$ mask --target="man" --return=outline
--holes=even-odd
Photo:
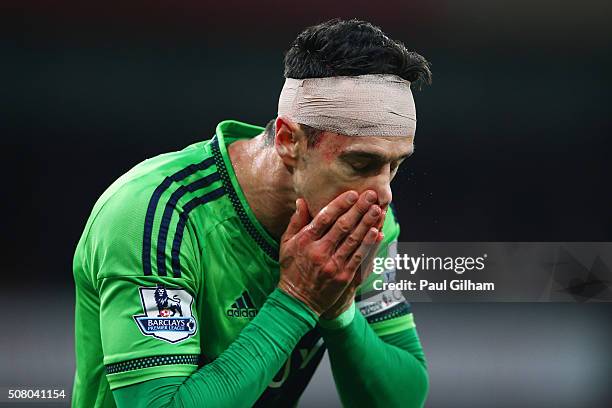
[[[427,62],[365,21],[335,19],[306,29],[299,35],[285,56],[285,83],[279,99],[278,117],[263,128],[235,121],[220,122],[213,138],[142,162],[112,184],[95,205],[75,253],[77,367],[73,396],[73,407],[202,407],[295,406],[327,348],[340,398],[346,406],[420,407],[425,400],[428,384],[425,360],[408,304],[400,293],[382,293],[372,290],[372,281],[382,276],[370,274],[373,257],[392,252],[400,230],[389,206],[392,198],[390,184],[401,162],[412,153],[416,119],[410,82],[431,79]]]

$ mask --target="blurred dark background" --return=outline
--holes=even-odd
[[[610,99],[612,60],[611,2],[487,1],[338,2],[315,1],[299,4],[276,2],[132,2],[122,5],[25,1],[4,6],[1,76],[4,83],[0,97],[3,156],[3,243],[5,268],[37,274],[37,283],[66,283],[72,253],[94,201],[111,182],[141,160],[212,136],[217,122],[229,118],[262,125],[275,116],[277,99],[283,82],[283,54],[302,28],[333,17],[360,17],[380,26],[388,35],[425,56],[432,64],[434,84],[415,94],[419,118],[415,153],[394,185],[394,199],[399,211],[403,241],[612,241],[612,201],[610,151]]]
[[[361,1],[258,2],[134,1],[122,4],[83,2],[47,2],[27,0],[1,5],[0,126],[2,145],[2,231],[3,287],[9,288],[16,303],[31,299],[23,319],[14,321],[14,332],[22,333],[21,351],[7,357],[10,364],[26,361],[41,375],[59,364],[61,381],[70,382],[72,342],[72,286],[71,265],[73,250],[96,198],[115,179],[141,160],[213,136],[216,123],[227,118],[263,125],[275,116],[277,99],[283,82],[283,53],[302,28],[335,17],[368,19],[392,37],[425,56],[432,64],[434,84],[415,94],[419,118],[415,153],[394,184],[394,198],[399,214],[403,241],[612,241],[612,230],[610,78],[612,70],[612,4],[608,1],[483,1]],[[446,324],[466,318],[461,307],[437,305],[424,311],[423,341],[433,360],[434,402],[457,387],[467,391],[475,378],[455,368],[470,361],[483,379],[503,365],[508,378],[520,378],[523,364],[534,362],[541,368],[526,370],[534,376],[551,370],[565,377],[565,391],[585,388],[556,364],[557,353],[544,360],[526,357],[519,340],[513,349],[498,342],[481,344],[504,351],[508,357],[482,367],[477,353],[449,361]],[[573,317],[595,356],[610,339],[611,331],[600,326],[610,307],[593,312],[575,305]],[[539,306],[527,312],[530,341],[547,351],[556,331],[565,325],[540,326],[555,311]],[[470,306],[484,335],[498,329],[494,311],[510,316],[527,311],[492,304]],[[30,323],[40,317],[36,310],[46,310],[63,319],[60,328],[49,321],[51,331],[35,329]],[[506,382],[503,395],[521,395],[527,385]],[[586,316],[596,316],[591,326],[580,326]],[[593,373],[591,362],[583,359],[581,369]],[[16,341],[3,334],[3,350]],[[566,351],[582,349],[579,343],[569,342]],[[458,333],[454,331],[469,346],[470,333]],[[554,406],[570,401],[560,394]],[[3,371],[3,378],[23,378]],[[603,361],[610,361],[609,349]]]

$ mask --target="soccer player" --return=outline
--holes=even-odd
[[[399,292],[377,292],[372,288],[375,279],[393,279],[393,270],[380,275],[371,273],[374,256],[392,255],[400,229],[391,210],[391,183],[401,162],[412,153],[416,118],[410,83],[430,81],[428,62],[366,21],[334,19],[302,31],[285,55],[285,82],[279,99],[278,116],[264,128],[232,120],[220,122],[212,138],[140,163],[114,182],[96,202],[76,249],[73,266],[76,289],[76,369],[72,407],[295,407],[327,348],[335,382],[343,404],[352,407],[422,407],[428,390],[426,363],[409,304]]]

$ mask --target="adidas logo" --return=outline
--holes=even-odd
[[[252,318],[256,316],[258,312],[258,310],[253,303],[247,291],[245,291],[231,306],[226,312],[228,317],[241,317]]]

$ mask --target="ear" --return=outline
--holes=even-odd
[[[299,157],[298,148],[299,134],[300,130],[298,125],[287,118],[282,116],[276,118],[275,127],[276,131],[275,136],[275,148],[277,153],[285,165],[290,171],[297,166],[298,158]]]

